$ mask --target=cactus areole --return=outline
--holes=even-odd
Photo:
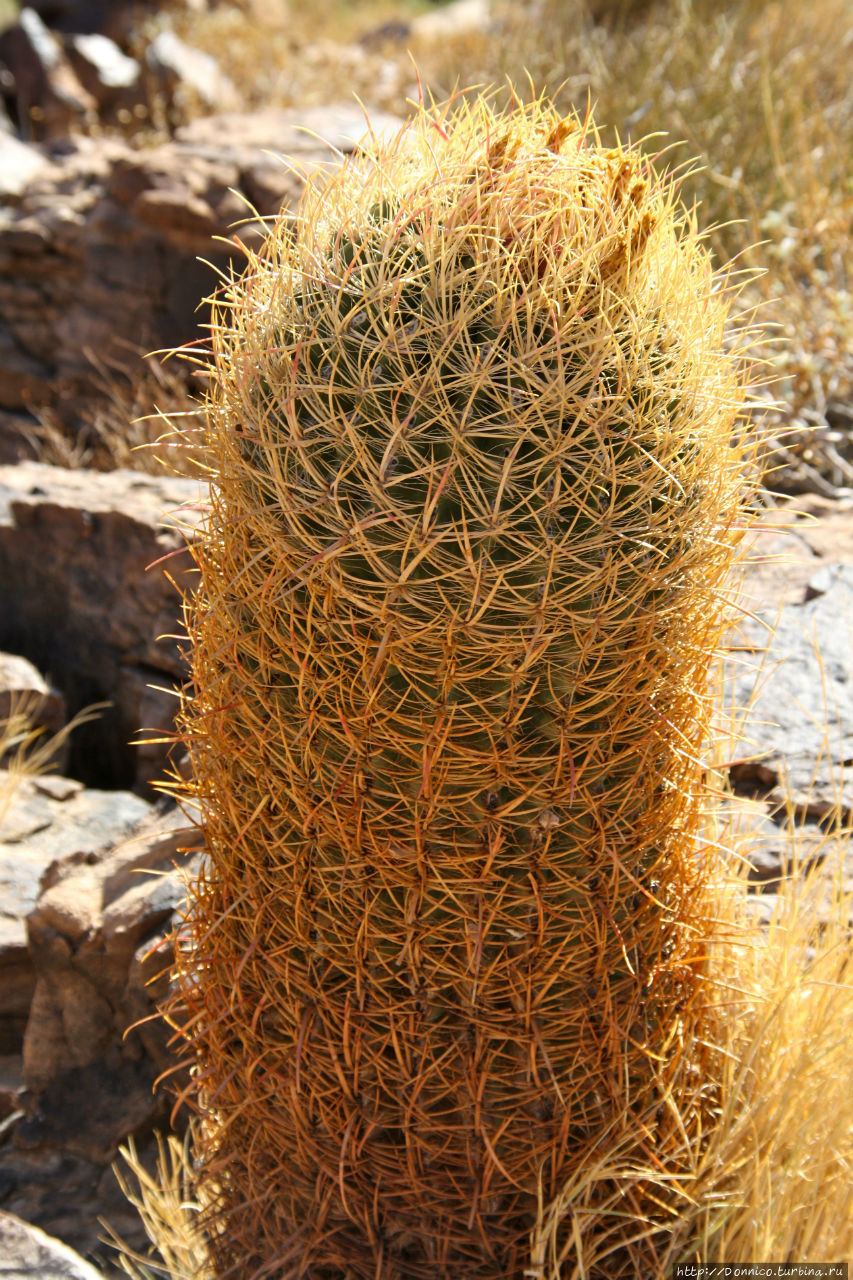
[[[725,588],[742,508],[738,369],[723,347],[724,306],[703,246],[671,189],[635,149],[606,149],[594,129],[542,102],[498,112],[487,105],[423,110],[390,142],[374,143],[308,188],[296,217],[282,217],[216,312],[208,414],[213,503],[197,551],[198,586],[186,609],[194,678],[182,712],[210,859],[190,898],[187,945],[179,965],[181,1013],[196,1065],[191,1089],[202,1117],[199,1165],[216,1276],[359,1280],[522,1280],[536,1209],[610,1142],[631,1136],[640,1159],[660,1143],[661,1096],[697,980],[689,944],[712,664],[724,623]],[[623,1205],[626,1234],[642,1209],[632,1191]],[[610,1276],[627,1273],[615,1243]]]

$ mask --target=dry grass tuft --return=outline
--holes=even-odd
[[[40,423],[26,434],[39,461],[72,469],[83,468],[108,472],[123,467],[155,474],[169,473],[197,476],[204,465],[201,412],[197,398],[189,391],[186,371],[160,359],[158,355],[137,352],[121,362],[105,363],[89,352],[96,375],[98,393],[92,400],[84,423],[71,429],[47,409],[40,410]]]
[[[133,1280],[212,1280],[205,1239],[199,1225],[200,1206],[194,1198],[192,1150],[192,1130],[188,1129],[185,1138],[156,1134],[158,1153],[154,1173],[148,1169],[140,1156],[132,1139],[119,1151],[126,1167],[114,1166],[117,1179],[130,1204],[137,1208],[153,1247],[145,1255],[131,1249],[106,1225],[110,1243],[116,1248],[118,1265]]]
[[[718,922],[718,939],[707,955],[713,1058],[708,1067],[716,1083],[717,1107],[698,1144],[687,1144],[660,1168],[638,1167],[612,1149],[542,1209],[532,1239],[530,1274],[541,1280],[570,1280],[599,1272],[607,1212],[618,1215],[622,1206],[616,1192],[597,1219],[588,1212],[589,1187],[598,1180],[625,1187],[640,1181],[655,1187],[662,1211],[660,1222],[637,1223],[637,1231],[656,1240],[659,1276],[668,1275],[675,1263],[822,1259],[839,1263],[853,1256],[853,1085],[849,1048],[853,1031],[853,941],[850,928],[853,900],[840,875],[829,884],[818,866],[800,875],[794,836],[790,875],[778,892],[775,911],[768,925],[757,922],[743,872],[736,871],[714,890],[713,905]],[[678,1103],[682,1114],[692,1109],[704,1084],[697,1081]],[[749,854],[742,841],[738,857]]]
[[[817,866],[798,877],[794,847],[791,876],[781,888],[770,924],[750,924],[737,947],[717,946],[708,967],[717,985],[718,1050],[720,1057],[720,1110],[696,1158],[670,1253],[672,1261],[722,1258],[846,1261],[853,1257],[853,1086],[850,1051],[853,1028],[853,943],[851,939],[851,896],[840,869],[827,901],[826,874]],[[739,883],[729,909],[742,918],[749,906]]]
[[[106,704],[95,704],[82,710],[57,732],[49,735],[35,723],[44,699],[43,695],[35,691],[13,699],[8,715],[0,719],[0,824],[8,810],[22,781],[27,778],[40,776],[51,771],[55,766],[56,757],[72,732],[77,728],[95,719]]]

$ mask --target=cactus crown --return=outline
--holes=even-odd
[[[188,611],[196,690],[183,711],[211,853],[210,870],[194,891],[189,1023],[199,1064],[195,1087],[209,1113],[202,1169],[217,1193],[219,1261],[258,1274],[379,1277],[515,1276],[539,1188],[551,1194],[607,1131],[634,1126],[640,1147],[651,1138],[639,1119],[659,1104],[662,1051],[689,996],[692,969],[680,966],[698,872],[694,860],[704,741],[709,729],[708,669],[723,626],[724,588],[741,510],[738,368],[723,352],[724,305],[698,237],[672,192],[637,151],[603,147],[594,129],[541,103],[500,115],[486,106],[423,112],[390,143],[377,145],[308,189],[296,219],[282,218],[217,317],[209,433],[216,466],[212,513],[197,553],[202,583]]]

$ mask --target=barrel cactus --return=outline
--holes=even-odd
[[[213,499],[196,553],[199,586],[185,609],[194,679],[181,712],[210,859],[192,892],[179,974],[180,1016],[195,1065],[190,1091],[203,1117],[198,1159],[216,1275],[344,1280],[514,1280],[523,1274],[534,1211],[607,1142],[628,1138],[639,1159],[665,1144],[667,1079],[673,1079],[701,982],[690,925],[703,870],[697,851],[712,662],[725,624],[726,578],[740,534],[743,492],[739,367],[722,342],[726,308],[700,240],[672,190],[635,148],[606,148],[593,128],[541,101],[501,112],[485,104],[423,110],[390,141],[378,141],[308,187],[296,217],[282,217],[216,313],[208,413]],[[635,1274],[626,1241],[641,1205],[628,1193],[603,1275]]]

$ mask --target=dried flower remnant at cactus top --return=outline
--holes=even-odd
[[[201,580],[187,611],[195,684],[182,713],[212,858],[192,897],[180,1013],[197,1065],[192,1091],[205,1120],[199,1157],[217,1275],[399,1280],[519,1277],[539,1192],[551,1197],[603,1138],[635,1132],[638,1159],[667,1144],[663,1094],[678,1071],[678,1047],[701,980],[688,960],[704,742],[710,726],[709,669],[725,620],[725,579],[738,539],[744,477],[738,438],[739,368],[723,351],[724,308],[703,249],[671,192],[637,152],[603,149],[594,131],[540,103],[501,116],[484,105],[420,113],[392,144],[351,160],[307,192],[296,220],[282,219],[218,315],[208,437],[216,464],[212,512],[196,552]],[[617,1245],[647,1208],[629,1186],[606,1275],[633,1274]]]

